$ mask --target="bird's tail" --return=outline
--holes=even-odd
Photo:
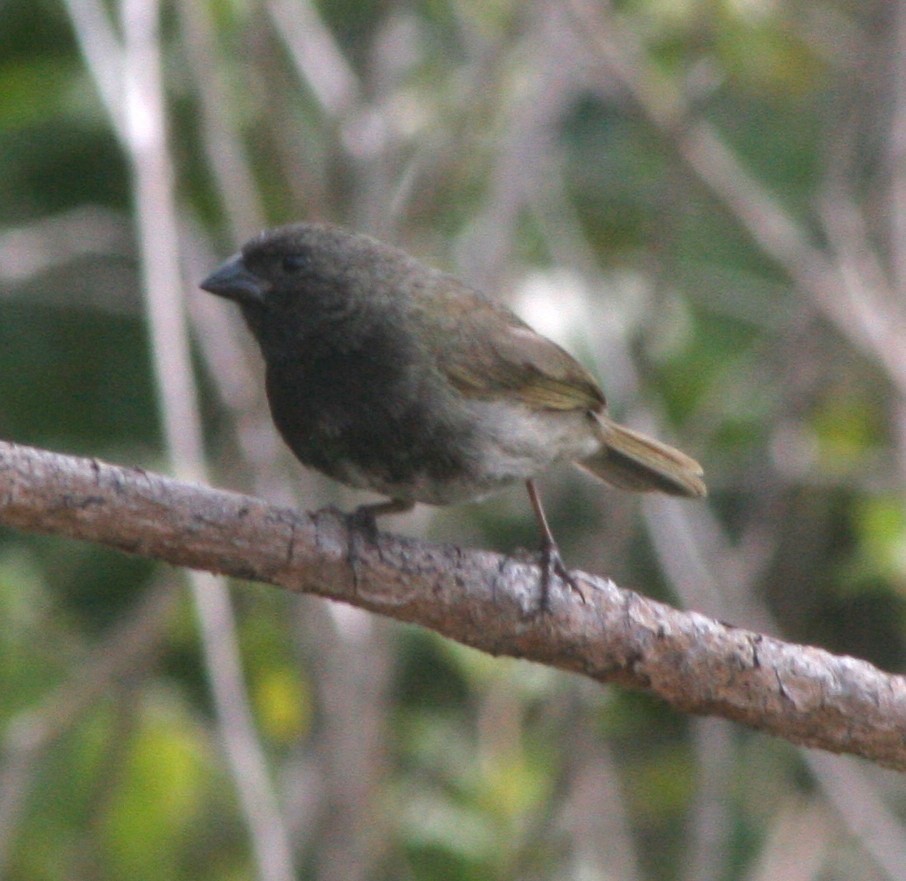
[[[620,488],[639,492],[656,491],[676,496],[699,498],[708,494],[702,478],[702,468],[695,460],[676,449],[603,417],[601,423],[602,449],[590,458],[576,463],[608,484]]]

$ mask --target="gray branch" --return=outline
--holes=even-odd
[[[0,442],[0,524],[26,531],[64,535],[178,565],[217,572],[345,602],[403,621],[416,623],[491,654],[518,657],[656,694],[680,711],[729,718],[799,744],[861,756],[906,771],[906,678],[882,672],[868,663],[729,626],[693,612],[683,612],[618,587],[608,580],[577,572],[588,602],[567,588],[553,587],[549,612],[538,612],[539,569],[532,561],[382,534],[373,538],[351,529],[347,517],[332,510],[309,513],[269,505],[255,498],[175,481],[157,474]]]

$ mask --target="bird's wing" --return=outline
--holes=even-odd
[[[592,375],[561,347],[536,332],[507,308],[462,285],[451,286],[448,281],[436,295],[433,305],[446,319],[441,325],[428,320],[436,332],[429,334],[435,362],[451,384],[464,396],[482,399],[514,397],[534,409],[601,411],[605,403],[604,395]]]

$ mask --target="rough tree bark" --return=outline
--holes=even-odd
[[[576,572],[588,601],[584,603],[574,591],[553,586],[549,611],[538,612],[539,571],[535,563],[488,552],[427,543],[380,533],[373,538],[351,529],[348,518],[334,510],[311,513],[271,506],[255,498],[175,481],[157,474],[0,442],[0,524],[27,531],[64,535],[175,564],[227,574],[346,602],[403,621],[416,623],[491,654],[523,658],[656,694],[680,711],[726,717],[799,744],[858,755],[906,771],[906,678],[881,671],[866,662],[739,629],[693,612],[682,612],[617,586],[608,580]]]

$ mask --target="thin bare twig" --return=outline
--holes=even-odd
[[[166,128],[166,100],[162,74],[158,0],[121,0],[121,42],[105,10],[92,0],[69,0],[69,10],[88,69],[104,100],[111,122],[131,165],[141,265],[164,434],[177,473],[188,479],[204,479],[204,451],[183,305],[178,222]],[[226,753],[244,815],[260,877],[269,881],[290,881],[295,875],[289,835],[281,816],[245,690],[231,604],[222,584],[207,574],[193,573],[189,577],[201,632],[201,642]],[[101,47],[89,27],[94,21],[108,44]]]
[[[831,764],[826,756],[816,754],[807,756],[808,763],[831,803],[871,857],[892,881],[906,881],[906,839],[903,834],[903,827],[895,813],[889,809],[858,766],[845,767],[837,763]]]
[[[177,473],[189,479],[203,479],[206,467],[195,380],[191,363],[180,266],[179,227],[168,144],[157,0],[123,0],[127,151],[132,164],[142,270],[159,403],[167,447]],[[189,577],[200,628],[205,662],[229,762],[250,835],[252,848],[262,881],[290,881],[295,875],[290,837],[282,817],[253,718],[243,674],[233,609],[224,584],[211,576],[196,573]]]
[[[234,100],[215,38],[209,5],[202,3],[180,3],[175,6],[180,22],[180,33],[184,46],[183,56],[192,74],[199,104],[199,129],[203,150],[216,185],[216,191],[222,203],[231,237],[237,244],[265,225],[265,212],[258,192],[245,146],[239,133],[234,107],[240,102]]]
[[[786,210],[781,201],[753,176],[713,126],[694,113],[683,93],[670,81],[656,74],[637,38],[613,16],[602,11],[602,5],[583,0],[570,0],[568,7],[580,33],[589,44],[591,64],[606,68],[609,78],[614,78],[622,85],[653,127],[666,139],[689,170],[720,201],[765,255],[774,261],[848,339],[883,367],[900,394],[906,394],[906,356],[903,343],[904,317],[871,286],[870,279],[860,277],[856,283],[829,253],[813,243],[801,224]]]
[[[308,0],[268,0],[267,11],[274,24],[275,31],[284,41],[302,81],[308,84],[326,116],[332,118],[341,118],[361,101],[361,86],[355,73],[314,4]]]
[[[891,272],[897,291],[902,295],[906,289],[906,3],[892,4],[891,13],[893,18],[891,40],[891,49],[887,52],[891,66],[891,96],[893,104],[891,113],[889,134],[887,139],[888,153],[886,159],[890,208],[889,241]]]

